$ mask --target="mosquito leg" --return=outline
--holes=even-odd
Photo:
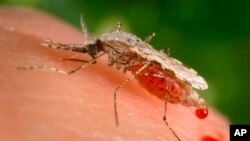
[[[171,127],[168,123],[167,118],[167,104],[169,92],[168,91],[165,98],[165,102],[164,113],[163,120],[165,123],[169,128],[174,135],[178,140],[179,141],[181,141],[177,134],[176,133]],[[151,76],[161,78],[166,78],[166,76],[158,74],[154,74],[142,73],[144,74],[140,74],[138,75]],[[167,84],[167,90],[169,86]]]
[[[96,63],[96,59],[100,57],[106,53],[107,52],[103,52],[94,59],[89,61],[81,60],[76,60],[81,62],[85,63],[75,69],[68,72],[58,69],[57,68],[44,65],[43,66],[39,66],[23,67],[18,67],[19,70],[36,70],[40,69],[53,71],[64,74],[68,75],[72,74],[85,67],[91,64],[92,64]],[[70,58],[69,60],[73,61],[77,61],[73,59],[71,60]]]
[[[177,139],[178,141],[182,141],[181,140],[176,133],[171,127],[168,123],[167,118],[167,105],[168,101],[167,103],[168,99],[167,101],[168,97],[168,93],[166,96],[165,102],[164,113],[163,120],[165,123],[169,128],[174,135]]]
[[[89,61],[75,58],[79,56],[77,55],[73,55],[75,56],[72,56],[68,58],[63,58],[59,60],[64,61],[73,61],[77,62],[88,63]],[[93,64],[97,63],[96,62],[96,61],[92,63]]]
[[[18,67],[19,70],[47,70],[56,72],[67,75],[68,73],[65,71],[58,69],[54,67],[52,67],[45,65],[41,65],[43,66],[38,66],[24,67]]]
[[[79,55],[75,55],[69,58],[62,58],[61,61],[74,61],[78,62],[89,63],[89,61],[85,60],[77,59],[76,57]],[[94,61],[90,64],[95,64],[96,63],[96,59],[100,57],[106,53],[107,52],[104,52],[102,53],[96,57],[91,61]]]
[[[142,73],[144,74],[139,74],[137,75],[149,76],[161,78],[167,78],[165,77],[167,76],[158,74],[154,74]]]
[[[87,60],[75,59],[71,58],[73,59],[69,58],[63,58],[62,61],[72,61],[77,62],[88,63],[88,61]],[[93,64],[97,63],[95,62],[91,63]]]
[[[112,31],[121,31],[122,24],[120,24],[122,23],[118,21],[115,27],[114,27]]]
[[[96,62],[96,60],[87,61],[83,60],[76,60],[79,61],[84,62],[84,64],[80,66],[75,69],[71,70],[72,71],[67,72],[63,70],[58,69],[54,67],[51,67],[46,65],[38,66],[24,67],[20,67],[17,69],[24,70],[40,70],[40,69],[44,70],[48,70],[57,72],[63,74],[68,75],[72,74],[85,67]],[[70,60],[73,61],[77,61],[75,60]]]
[[[76,72],[81,69],[82,69],[87,66],[91,64],[97,63],[96,62],[96,60],[93,60],[89,61],[89,62],[82,65],[73,70],[69,71],[68,74],[72,74]]]
[[[169,56],[170,56],[170,48],[164,48],[159,51],[165,53]]]
[[[78,55],[79,54],[74,55],[68,58],[62,58],[59,60],[63,61],[66,60],[67,61],[69,59],[75,59],[79,56]]]
[[[127,79],[120,85],[115,89],[114,94],[114,110],[115,118],[116,126],[119,126],[119,120],[117,110],[117,105],[116,101],[117,97],[117,92],[122,88],[130,81],[141,72],[149,65],[149,63],[145,63],[147,64],[144,64],[144,66],[140,68],[137,72],[134,72],[136,73],[132,75]]]
[[[155,33],[150,34],[152,35],[147,36],[144,40],[144,42],[149,43],[155,35]]]
[[[64,58],[60,60],[63,61],[72,61],[77,62],[88,63],[90,61],[84,60],[83,60],[75,58]],[[93,64],[97,63],[95,62],[91,63]]]

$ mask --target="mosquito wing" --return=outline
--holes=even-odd
[[[188,83],[193,87],[197,89],[203,90],[208,88],[207,82],[200,76],[198,75],[196,71],[183,65],[181,62],[175,59],[168,56],[162,52],[159,51],[150,46],[149,44],[142,42],[142,43],[138,45],[131,48],[129,49],[134,52],[135,52],[141,56],[149,61],[153,61],[159,63],[163,69],[166,69],[172,71],[175,75],[179,79]]]

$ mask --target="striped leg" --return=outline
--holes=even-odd
[[[112,31],[121,31],[122,24],[120,24],[122,23],[118,21],[115,27],[114,27]]]
[[[67,72],[63,70],[58,69],[54,67],[52,67],[45,65],[39,66],[23,67],[18,67],[19,70],[42,70],[40,69],[45,70],[47,70],[57,72],[63,74],[68,75],[72,74],[85,67],[96,62],[96,60],[93,60],[89,61],[83,62],[85,63],[76,68],[68,72]],[[83,61],[85,60],[80,60]]]
[[[144,42],[149,43],[155,35],[155,33],[150,34],[152,35],[147,36],[144,40]]]
[[[116,126],[119,126],[119,120],[117,110],[117,104],[116,102],[117,92],[122,88],[130,81],[133,79],[145,69],[149,64],[150,63],[147,63],[145,64],[134,74],[127,79],[120,85],[115,89],[114,94],[114,108],[115,118]]]

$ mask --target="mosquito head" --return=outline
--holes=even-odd
[[[86,51],[93,59],[96,58],[99,53],[104,51],[103,45],[101,40],[96,38],[93,39],[88,41],[88,43],[86,45],[86,50],[88,51]]]

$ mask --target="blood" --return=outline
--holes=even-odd
[[[187,98],[186,97],[190,91],[191,90],[187,88],[186,83],[180,80],[171,72],[167,70],[161,68],[160,66],[151,64],[143,70],[140,74],[136,76],[136,78],[142,86],[146,89],[152,94],[160,98],[161,99],[165,100],[167,95],[167,98],[168,102],[175,103],[181,103],[183,99]],[[196,116],[200,119],[205,119],[208,115],[208,109],[206,108],[200,107],[202,108],[197,108],[195,112]],[[139,70],[143,65],[135,65],[130,68],[131,71],[135,72]]]
[[[146,89],[152,94],[160,98],[160,99],[164,99],[168,96],[168,101],[172,103],[176,103],[180,102],[180,100],[188,91],[184,83],[183,83],[179,80],[175,76],[172,72],[162,69],[160,66],[156,65],[150,65],[144,69],[140,74],[136,76],[136,78],[142,86]],[[142,66],[143,65],[135,65],[137,66],[133,66],[129,69],[134,72],[138,71]],[[170,95],[166,95],[167,93]]]
[[[195,112],[197,117],[201,119],[205,119],[208,115],[208,109],[206,108],[197,108]]]
[[[201,139],[201,141],[218,141],[220,140],[213,138],[215,137],[207,136],[203,136]]]

